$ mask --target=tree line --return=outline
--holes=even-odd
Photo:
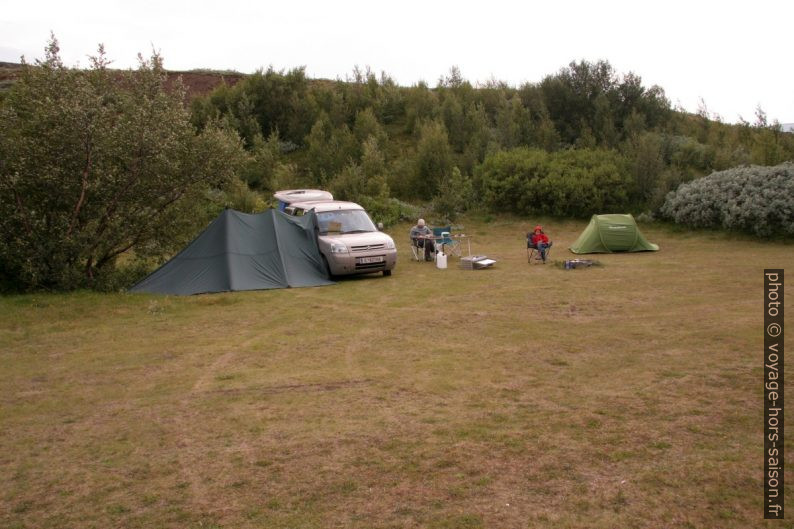
[[[402,200],[444,203],[439,214],[449,217],[467,207],[484,207],[483,185],[500,173],[494,169],[505,152],[515,151],[510,157],[535,156],[532,152],[590,151],[593,159],[610,159],[611,170],[625,182],[625,198],[612,206],[640,210],[656,210],[669,192],[680,184],[713,171],[746,164],[773,165],[794,158],[794,135],[783,132],[778,123],[768,123],[762,108],[757,110],[754,123],[726,124],[702,107],[696,115],[673,109],[661,86],[646,87],[635,73],[620,74],[606,61],[574,62],[538,82],[514,87],[496,80],[474,87],[455,66],[432,87],[422,81],[410,87],[399,87],[387,74],[357,69],[346,80],[308,80],[303,69],[259,71],[232,87],[223,86],[192,104],[192,121],[199,128],[222,119],[238,132],[255,160],[242,175],[252,189],[268,193],[278,188],[304,186],[326,187],[346,198],[390,197]],[[583,216],[595,211],[596,203],[557,206],[556,211],[576,211]],[[458,190],[462,200],[447,200],[451,188]],[[559,196],[549,195],[546,200],[560,200]],[[550,207],[539,205],[538,212]]]
[[[538,82],[514,87],[497,80],[474,86],[454,67],[432,87],[422,81],[410,87],[398,86],[390,76],[356,68],[345,80],[311,80],[301,67],[286,71],[262,70],[189,103],[182,86],[168,82],[161,56],[140,57],[137,70],[113,71],[101,46],[86,69],[69,68],[61,62],[58,41],[52,36],[43,59],[24,65],[21,76],[0,101],[0,290],[65,289],[83,286],[108,289],[124,287],[180,248],[225,206],[251,212],[264,209],[273,190],[314,186],[331,190],[338,198],[359,201],[379,220],[388,223],[419,212],[446,221],[469,209],[516,213],[579,216],[612,210],[658,211],[669,191],[701,175],[749,163],[772,165],[794,158],[794,135],[785,133],[759,109],[753,123],[727,124],[704,110],[692,115],[673,109],[660,86],[645,87],[637,74],[618,74],[608,62],[574,62]]]

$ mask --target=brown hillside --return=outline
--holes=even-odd
[[[183,84],[186,89],[188,101],[207,94],[223,83],[232,86],[246,76],[238,72],[202,70],[203,71],[173,72],[168,72],[167,86],[170,87],[181,76]],[[22,64],[14,63],[0,62],[0,91],[9,89],[21,73]]]
[[[197,72],[168,72],[167,86],[169,87],[181,76],[183,85],[186,89],[188,102],[198,97],[206,95],[223,83],[232,86],[245,77],[245,75],[237,72],[225,72],[203,71]]]

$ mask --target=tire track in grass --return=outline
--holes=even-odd
[[[190,492],[189,505],[201,516],[212,515],[232,507],[229,503],[218,504],[216,497],[211,494],[207,481],[201,474],[203,457],[202,448],[191,435],[196,421],[199,417],[200,412],[193,409],[201,396],[208,393],[208,389],[220,370],[232,364],[233,359],[237,357],[239,351],[254,342],[259,336],[253,336],[239,344],[239,346],[220,355],[205,368],[199,375],[188,393],[180,400],[175,418],[175,427],[178,451],[178,459],[181,472]]]

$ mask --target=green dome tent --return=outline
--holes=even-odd
[[[635,220],[631,214],[608,214],[606,215],[593,215],[588,226],[570,248],[573,253],[577,254],[622,252],[655,251],[659,250],[659,246],[648,242],[644,237],[636,224]]]

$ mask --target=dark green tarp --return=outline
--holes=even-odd
[[[659,250],[658,245],[649,242],[644,238],[631,214],[608,214],[606,215],[593,215],[588,226],[570,248],[572,252],[578,254],[624,252],[655,251]]]
[[[333,284],[327,277],[316,239],[316,218],[313,211],[301,217],[292,217],[272,209],[259,214],[247,214],[227,209],[184,249],[149,276],[131,288],[131,292],[143,292],[182,295],[216,292],[316,286]]]

